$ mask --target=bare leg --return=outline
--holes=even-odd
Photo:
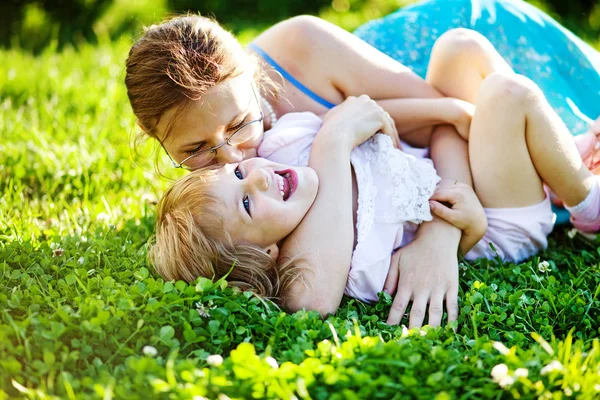
[[[511,68],[497,52],[493,46],[486,38],[475,31],[459,28],[446,32],[438,39],[433,47],[427,74],[427,82],[446,96],[460,99],[475,104],[482,81],[490,74],[494,72],[512,72]]]
[[[585,198],[591,186],[591,174],[582,163],[577,149],[568,130],[549,105],[535,84],[523,77],[517,77],[487,39],[476,32],[465,29],[456,29],[446,33],[439,38],[433,49],[427,77],[428,82],[445,95],[477,104],[477,111],[471,125],[471,133],[477,131],[478,138],[469,147],[470,163],[473,173],[475,188],[485,207],[509,207],[535,204],[544,198],[540,178],[569,206],[577,204]],[[446,150],[453,145],[451,152],[459,155],[464,153],[458,141],[449,137],[457,134],[451,131],[435,132],[446,137]],[[487,169],[503,174],[512,185],[506,186],[489,177]],[[480,90],[483,81],[492,73],[501,73],[504,78],[496,77]],[[531,196],[513,196],[508,192],[522,193],[516,188],[524,188]],[[506,202],[505,196],[515,199]],[[486,96],[482,100],[477,96]],[[432,144],[432,152],[436,150]]]
[[[438,39],[433,47],[426,79],[428,83],[446,96],[457,98],[471,103],[475,103],[481,83],[486,76],[497,71],[513,72],[510,68],[486,38],[474,31],[459,28],[446,32]],[[451,126],[438,126],[433,133],[431,144],[431,156],[436,162],[436,168],[441,178],[452,178],[471,185],[472,181],[469,167],[467,143]],[[455,159],[463,159],[464,163],[457,163]]]
[[[569,206],[578,204],[585,199],[593,183],[593,175],[582,162],[576,147],[565,125],[548,103],[537,86],[527,78],[514,74],[495,73],[485,79],[478,94],[477,109],[471,125],[469,154],[475,190],[483,205],[490,208],[521,207],[540,203],[545,197],[542,180]]]

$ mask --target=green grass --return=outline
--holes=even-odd
[[[324,321],[314,312],[286,313],[248,293],[239,293],[222,282],[197,281],[192,284],[163,282],[145,262],[145,245],[153,230],[155,200],[169,183],[154,176],[149,162],[135,157],[129,149],[135,125],[122,83],[129,40],[55,54],[50,50],[36,57],[17,51],[0,51],[0,398],[191,398],[195,396],[217,398],[219,393],[234,398],[366,398],[558,398],[572,394],[591,399],[600,393],[600,345],[596,338],[600,327],[600,278],[598,245],[568,237],[562,228],[552,235],[549,251],[519,266],[486,261],[461,266],[461,313],[456,329],[405,330],[384,324],[391,302],[388,297],[372,307],[347,299],[337,314]],[[510,372],[503,379],[491,377],[493,367],[504,363]],[[537,268],[541,259],[550,261],[551,272],[541,273]]]

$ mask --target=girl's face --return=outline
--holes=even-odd
[[[156,128],[158,138],[168,153],[178,164],[191,155],[218,145],[222,143],[242,126],[249,122],[258,120],[261,116],[260,106],[256,97],[249,74],[245,73],[230,79],[212,88],[199,100],[190,100],[186,107],[168,110],[161,118]],[[236,133],[235,139],[245,139],[242,143],[229,145],[225,144],[213,152],[208,152],[189,158],[184,165],[189,169],[195,169],[203,166],[217,164],[236,163],[256,156],[256,149],[263,139],[264,128],[262,121],[257,121],[246,126]],[[170,134],[165,139],[165,132],[169,128]]]
[[[236,244],[252,244],[264,248],[276,244],[290,234],[300,223],[314,202],[318,189],[318,178],[315,171],[307,167],[292,167],[279,164],[260,158],[252,158],[238,163],[225,165],[217,173],[218,178],[212,185],[213,194],[221,200],[219,213],[223,216],[224,226]]]

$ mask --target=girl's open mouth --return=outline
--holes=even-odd
[[[298,185],[298,175],[294,170],[290,169],[285,169],[287,170],[275,171],[274,172],[283,178],[283,188],[281,188],[282,196],[284,201],[287,201],[289,198],[295,191]]]

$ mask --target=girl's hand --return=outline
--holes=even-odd
[[[424,321],[425,311],[429,313],[428,324],[432,326],[439,326],[441,322],[445,303],[448,316],[448,323],[455,321],[458,315],[458,262],[456,245],[451,245],[453,235],[457,244],[460,232],[451,226],[447,226],[442,230],[429,230],[427,236],[420,235],[424,227],[422,226],[415,240],[397,251],[393,254],[389,272],[384,287],[385,291],[395,296],[387,321],[391,325],[399,324],[403,317],[408,305],[412,300],[412,305],[409,321],[409,328],[421,327]],[[447,224],[440,220],[438,223]]]
[[[429,202],[432,213],[448,222],[464,232],[460,243],[461,251],[465,254],[482,238],[487,229],[487,218],[483,208],[473,189],[468,185],[463,183],[446,180],[442,180],[437,187]]]
[[[366,95],[363,95],[358,97],[350,96],[343,102],[326,113],[323,119],[323,126],[320,132],[334,132],[334,134],[344,135],[345,139],[349,139],[353,148],[359,145],[378,132],[383,133],[391,137],[395,147],[400,147],[399,137],[393,120],[387,112],[380,106]]]
[[[471,121],[475,111],[475,106],[468,102],[454,98],[445,98],[443,100],[448,102],[451,110],[452,110],[451,115],[448,120],[456,129],[459,134],[464,140],[468,141]]]

